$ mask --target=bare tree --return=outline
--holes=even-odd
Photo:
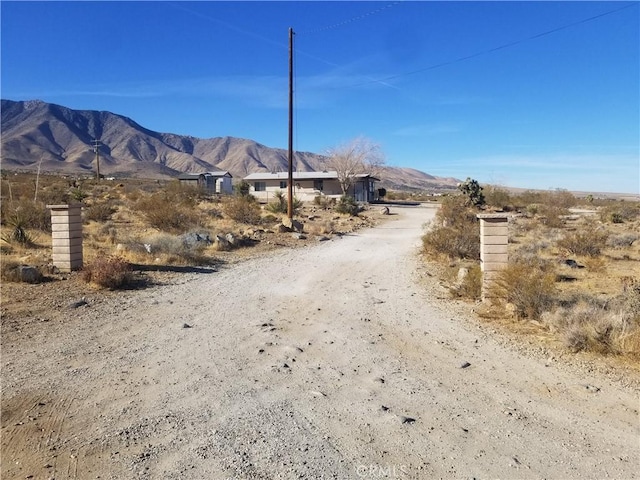
[[[342,191],[345,196],[353,184],[356,176],[360,174],[369,174],[373,176],[377,175],[385,163],[385,158],[380,146],[369,139],[361,136],[336,147],[330,148],[326,156],[328,156],[327,165],[330,170],[336,171]]]

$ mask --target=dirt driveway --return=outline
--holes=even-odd
[[[182,274],[171,284],[125,293],[73,309],[65,299],[50,318],[2,333],[2,479],[73,479],[374,478],[617,478],[634,478],[639,470],[638,391],[594,374],[582,374],[524,354],[496,340],[473,321],[437,302],[416,280],[416,255],[423,224],[435,211],[426,207],[392,207],[393,219],[378,227],[301,249],[279,251],[213,272]]]

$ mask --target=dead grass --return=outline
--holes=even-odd
[[[509,251],[510,265],[502,272],[494,287],[504,300],[492,306],[485,305],[480,309],[486,321],[499,321],[505,328],[514,329],[524,335],[551,336],[563,344],[569,351],[628,358],[634,362],[640,359],[640,303],[632,280],[640,278],[640,205],[636,202],[607,200],[580,205],[577,200],[566,192],[552,192],[545,195],[528,192],[521,195],[510,195],[497,189],[488,191],[489,208],[494,201],[498,208],[513,210],[518,214],[509,223]],[[434,250],[425,244],[424,252],[449,264],[448,270],[457,271],[462,262],[432,255]],[[445,280],[456,294],[462,291],[456,284],[455,275],[450,274]],[[439,243],[455,245],[456,238],[445,239]],[[449,209],[459,220],[460,215]],[[471,299],[473,295],[459,295]],[[524,329],[523,325],[530,325],[531,329]]]

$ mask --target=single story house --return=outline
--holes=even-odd
[[[226,171],[213,171],[215,172],[193,173],[185,173],[178,176],[179,184],[192,186],[201,188],[210,193],[233,194],[232,175]]]
[[[343,194],[338,177],[337,171],[329,171],[315,172],[293,172],[293,196],[302,201],[313,201],[316,196],[323,196],[338,198]],[[278,172],[274,173],[253,173],[243,178],[250,186],[250,193],[259,200],[268,203],[273,199],[277,191],[287,194],[288,172]],[[348,193],[358,202],[370,202],[378,200],[378,192],[374,185],[378,179],[369,174],[356,174]]]

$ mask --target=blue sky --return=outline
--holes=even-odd
[[[507,2],[356,1],[297,2],[23,2],[1,1],[1,98],[16,100],[39,99],[76,109],[105,110],[128,116],[148,129],[206,138],[224,136],[248,138],[271,147],[286,148],[288,135],[288,27],[294,28],[295,113],[294,149],[318,153],[362,135],[381,145],[389,165],[415,168],[430,174],[523,188],[640,193],[640,4],[636,2]]]

